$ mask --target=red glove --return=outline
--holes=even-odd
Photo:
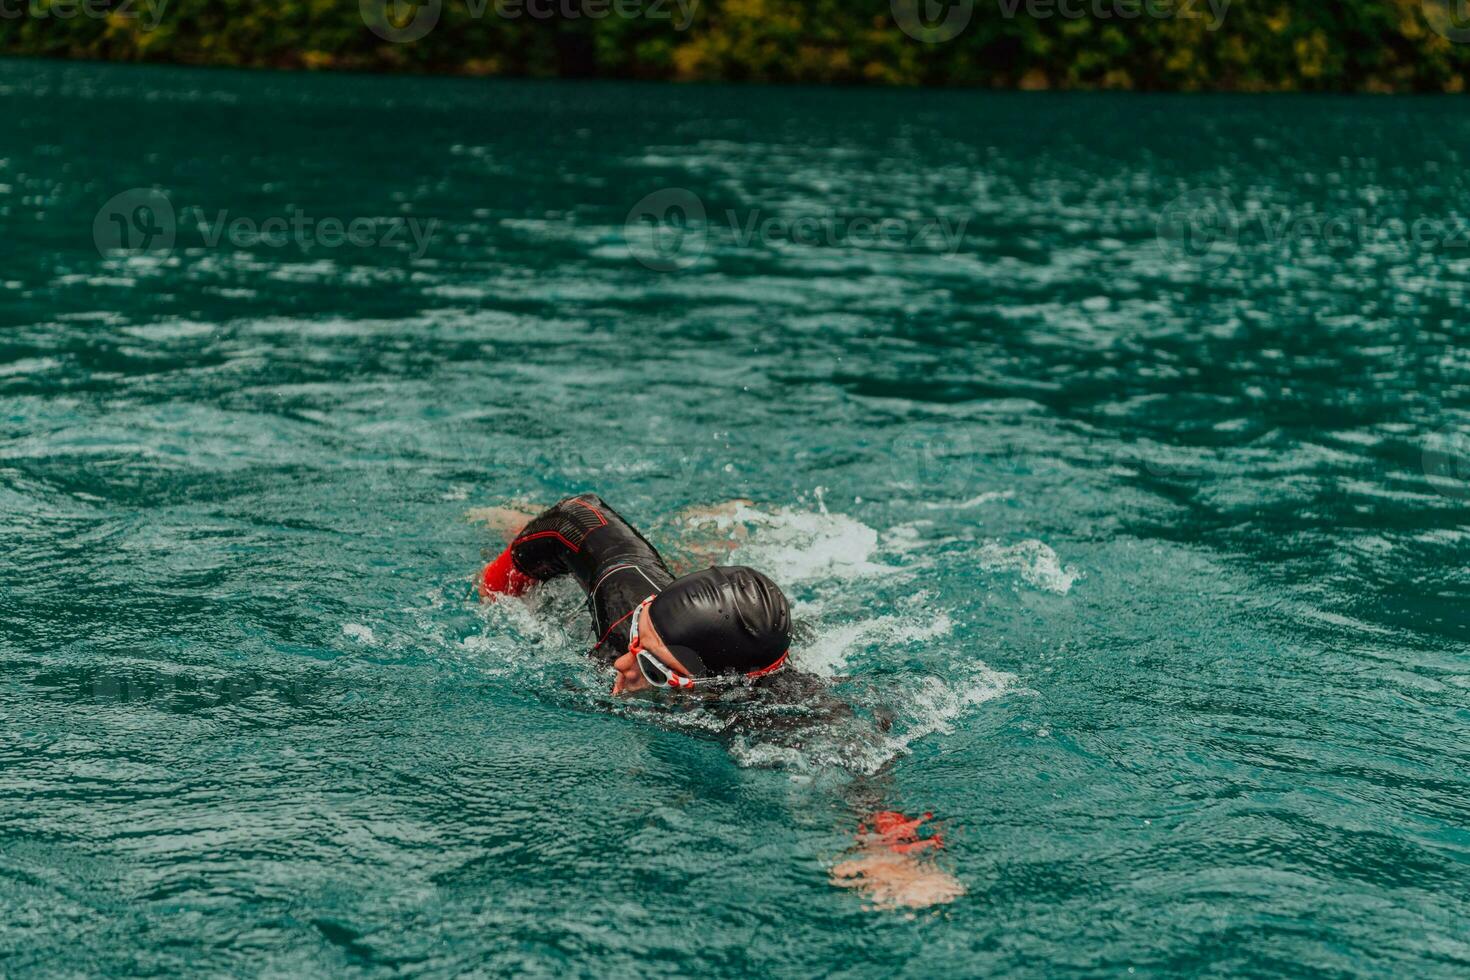
[[[509,545],[502,554],[484,568],[479,581],[479,589],[482,599],[489,599],[498,595],[522,595],[536,580],[523,574],[515,567],[512,556],[512,549]]]

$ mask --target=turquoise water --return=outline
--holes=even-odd
[[[1470,503],[1465,150],[1470,124],[1456,100],[1131,97],[711,88],[326,77],[0,62],[0,492],[6,543],[0,591],[0,974],[758,975],[1463,975],[1470,966]],[[717,712],[607,697],[610,676],[588,662],[573,588],[484,610],[470,598],[470,578],[496,540],[467,510],[597,490],[684,565],[733,531],[732,554],[785,584],[801,621],[795,663],[859,709],[857,718],[789,730],[724,732]],[[827,878],[873,806],[937,814],[948,845],[937,861],[968,889],[957,902],[913,913],[877,911]],[[702,528],[681,513],[747,497],[737,528]],[[250,229],[301,214],[312,229],[253,241]],[[324,218],[358,224],[360,244],[338,244]],[[1332,242],[1312,233],[1319,218],[1340,218]],[[1438,233],[1407,241],[1394,220]]]

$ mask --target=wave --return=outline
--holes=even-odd
[[[1065,596],[1082,574],[1072,566],[1063,566],[1057,554],[1051,547],[1036,539],[1028,539],[1007,547],[993,541],[982,544],[978,554],[980,566],[987,571],[1018,572],[1023,580],[1035,587]]]

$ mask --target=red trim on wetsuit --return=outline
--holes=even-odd
[[[635,606],[635,608],[622,616],[611,624],[595,646],[593,648],[594,651],[603,645],[613,630],[619,624],[626,620],[641,608],[641,606]]]
[[[582,500],[573,497],[570,502],[581,505],[594,513],[600,522],[600,526],[606,526],[608,522],[600,510]]]
[[[655,549],[621,516],[596,495],[586,494],[562,500],[524,525],[511,543],[512,563],[508,560],[493,572],[482,573],[483,589],[491,596],[522,591],[527,583],[507,579],[511,569],[536,583],[565,575],[574,576],[586,595],[594,626],[593,637],[598,637],[595,655],[622,655],[610,638],[627,625],[627,614],[651,589],[656,592],[674,578]]]
[[[512,543],[512,547],[530,541],[548,537],[555,537],[568,547],[574,553],[580,553],[580,546],[573,543],[557,531],[546,531],[538,532],[522,537],[517,537]]]

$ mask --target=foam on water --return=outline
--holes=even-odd
[[[926,501],[923,505],[928,509],[950,509],[954,510],[971,509],[991,502],[1014,499],[1015,495],[1014,490],[1000,490],[983,492],[969,499],[957,502],[945,501]]]
[[[886,731],[878,727],[851,725],[830,725],[803,731],[799,743],[741,735],[729,742],[731,754],[740,765],[752,767],[786,768],[798,773],[841,771],[858,775],[874,775],[908,752],[915,743],[934,734],[952,732],[956,724],[977,707],[1008,693],[1026,693],[1017,687],[1017,676],[977,664],[949,682],[936,676],[924,676],[893,691],[884,707],[892,712],[892,721]]]
[[[987,571],[1006,572],[1018,572],[1024,581],[1038,588],[1065,596],[1082,574],[1072,566],[1063,566],[1057,554],[1051,547],[1036,539],[1026,539],[1014,545],[1005,546],[993,541],[984,543],[980,548],[977,555],[981,567]]]
[[[924,613],[888,614],[836,624],[819,630],[816,635],[799,653],[801,669],[830,678],[848,666],[849,657],[856,651],[885,646],[897,648],[903,644],[930,641],[945,637],[952,632],[953,624],[947,614],[939,611],[926,621]],[[824,606],[820,602],[798,604],[794,610],[798,618],[813,621],[820,620]]]
[[[830,579],[846,580],[894,573],[896,567],[872,560],[879,547],[879,532],[853,518],[822,509],[816,512],[780,507],[764,510],[742,501],[727,513],[691,518],[686,522],[694,529],[711,528],[728,535],[735,544],[729,562],[779,570],[779,580],[784,583],[801,583]]]

